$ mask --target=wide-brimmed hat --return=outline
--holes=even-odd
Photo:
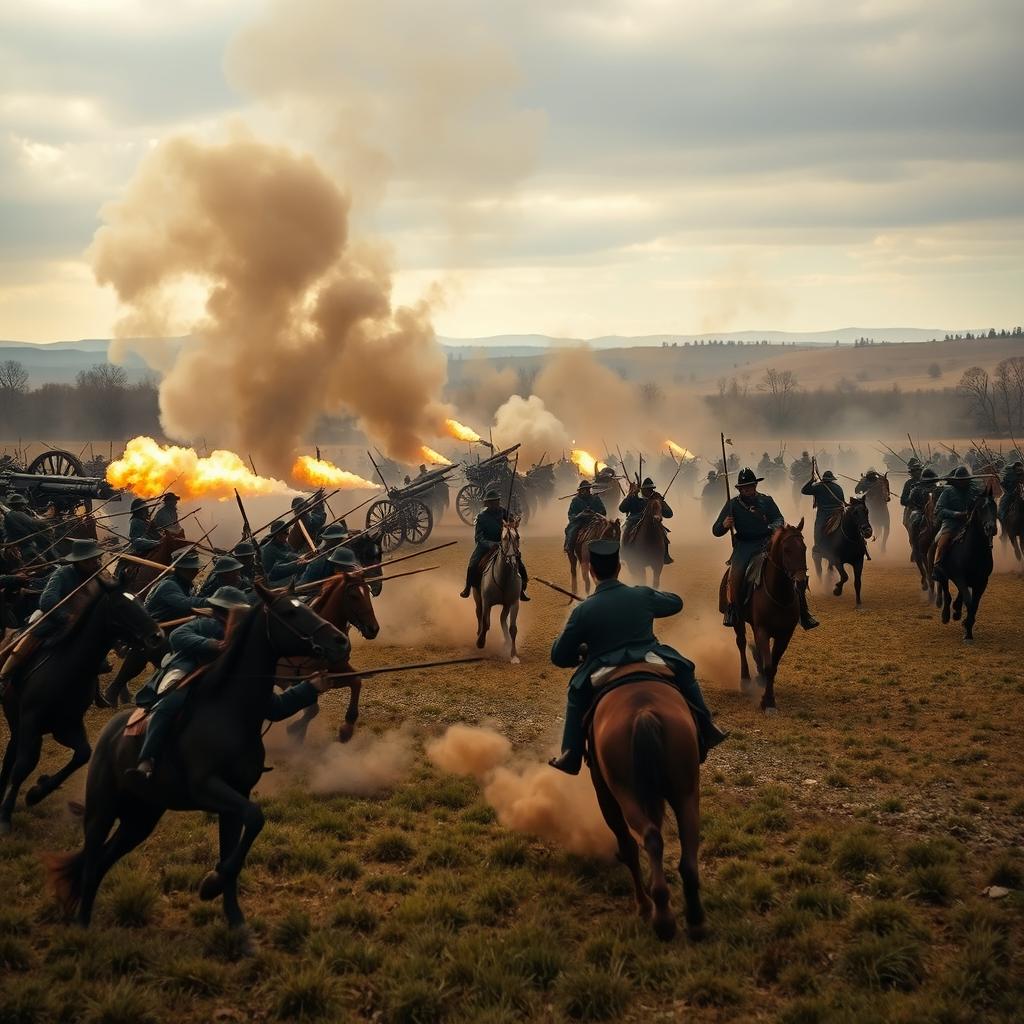
[[[19,492],[14,492],[7,500],[7,504],[12,507],[21,507],[26,506],[29,504],[25,495]]]
[[[180,499],[178,495],[172,492],[168,492],[164,494],[162,499],[164,503],[176,503],[180,501]]]
[[[221,586],[206,600],[211,606],[229,610],[235,608],[250,607],[249,601],[244,592],[234,586]]]
[[[937,474],[932,467],[926,467],[922,473],[922,477],[932,479],[937,478]]]
[[[140,510],[148,508],[148,504],[145,499],[136,497],[131,501],[130,510],[133,513]]]
[[[321,534],[321,541],[326,540],[341,540],[350,535],[347,529],[342,523],[332,524],[325,528]]]
[[[284,520],[279,519],[272,522],[269,528],[269,533],[273,536],[290,528]]]
[[[291,508],[295,509],[296,508],[301,505],[305,505],[308,501],[308,497],[297,496],[291,500]]]
[[[588,552],[591,557],[610,559],[618,556],[620,549],[619,541],[612,539],[597,539],[592,541],[588,545]]]
[[[762,482],[764,478],[758,477],[752,468],[746,467],[739,472],[736,483],[738,487],[745,486]]]
[[[202,568],[202,561],[199,555],[193,550],[186,552],[178,557],[172,559],[171,565],[174,571],[181,569],[186,570],[198,570]]]
[[[653,481],[649,476],[642,481],[641,486],[641,490],[646,489],[655,489],[655,485]]]
[[[483,500],[484,502],[497,501],[501,501],[501,495],[495,488],[489,488],[484,495]]]
[[[591,481],[585,479],[580,481],[578,485],[578,490],[581,490],[585,489],[590,490],[592,487]]]
[[[327,559],[329,564],[338,568],[343,571],[353,571],[360,568],[360,564],[352,550],[344,546],[338,546]]]
[[[77,539],[72,541],[72,546],[69,552],[64,556],[63,561],[73,563],[96,558],[102,558],[108,553],[92,540],[86,539]]]
[[[217,558],[214,563],[211,574],[219,574],[243,569],[242,562],[230,555],[225,555]]]
[[[246,540],[236,545],[231,553],[236,556],[243,556],[247,557],[255,554],[256,550],[252,543]]]
[[[912,456],[907,463],[908,469],[914,469],[922,467],[922,463],[920,459],[916,457]]]
[[[961,465],[955,469],[951,475],[952,478],[958,480],[971,478],[971,471],[967,466]]]
[[[831,482],[836,480],[836,478],[834,473],[831,469],[827,469],[822,473],[821,478],[822,480]]]

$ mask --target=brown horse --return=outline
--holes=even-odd
[[[666,559],[666,537],[662,514],[662,501],[657,494],[648,499],[640,516],[633,524],[627,523],[623,536],[622,557],[632,576],[646,584],[646,571],[649,566],[652,573],[652,586],[658,589],[662,572]]]
[[[779,664],[790,642],[799,619],[799,604],[797,588],[807,586],[806,544],[802,532],[804,522],[802,518],[796,526],[786,524],[775,531],[769,542],[759,583],[745,603],[738,596],[735,632],[741,667],[741,687],[744,692],[750,691],[750,675],[746,652],[746,623],[750,624],[755,635],[751,648],[758,671],[757,683],[764,687],[760,707],[766,713],[775,713],[774,683]]]
[[[599,700],[593,715],[589,738],[591,777],[603,815],[618,843],[618,858],[627,866],[633,878],[639,915],[652,921],[656,936],[667,941],[676,934],[676,921],[669,904],[669,892],[663,865],[664,844],[662,830],[666,801],[675,815],[681,844],[680,871],[686,903],[685,915],[690,938],[703,937],[705,916],[700,897],[697,856],[699,841],[699,755],[695,721],[679,691],[653,673],[646,678],[615,688]],[[643,884],[636,836],[643,843],[650,863],[650,889]]]
[[[591,541],[602,539],[620,540],[621,528],[619,519],[611,520],[602,515],[594,514],[576,532],[572,547],[566,551],[569,562],[571,577],[571,589],[576,593],[577,585],[577,565],[582,570],[585,592],[589,595],[591,588],[591,577],[589,547]]]
[[[1001,521],[1001,535],[1003,543],[1010,543],[1017,561],[1021,561],[1024,556],[1024,488],[1018,484],[1007,503],[1005,513]]]
[[[338,629],[347,637],[353,625],[366,640],[374,640],[379,633],[379,625],[374,612],[370,588],[360,571],[335,576],[326,581],[319,594],[310,602],[310,606],[322,618]],[[344,743],[351,739],[359,713],[361,682],[358,677],[354,677],[338,688],[349,687],[350,695],[345,721],[339,729],[337,740]],[[319,702],[309,705],[287,728],[289,734],[303,743],[310,722],[319,714]],[[313,666],[308,660],[286,659],[279,667],[283,675],[293,674],[296,682],[308,677]],[[342,671],[353,671],[348,664]]]
[[[170,528],[163,530],[160,542],[146,554],[146,560],[164,565],[169,565],[175,552],[189,543],[185,537],[183,530],[179,527],[176,531]],[[135,563],[122,562],[118,577],[127,585],[137,589],[141,588],[152,582],[159,574],[159,570],[152,567]]]
[[[934,583],[931,573],[933,561],[932,551],[938,527],[934,512],[935,494],[929,496],[921,517],[912,518],[907,528],[911,546],[911,557],[920,574],[922,591],[928,591],[930,601],[934,597]]]

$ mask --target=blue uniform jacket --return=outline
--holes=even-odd
[[[145,599],[145,608],[154,619],[159,622],[177,619],[192,614],[193,602],[191,588],[187,588],[178,576],[172,574],[163,578],[154,586]]]
[[[653,652],[662,658],[676,673],[693,674],[694,664],[672,648],[660,643],[653,631],[654,619],[672,616],[682,610],[683,602],[677,595],[643,586],[630,587],[617,580],[606,580],[598,584],[593,595],[575,606],[561,633],[552,645],[551,660],[556,666],[576,669],[568,685],[576,690],[588,685],[592,673],[599,668],[643,661],[647,654]],[[586,660],[579,666],[579,646],[587,643]]]
[[[508,518],[508,513],[504,508],[492,509],[485,509],[478,514],[475,522],[474,533],[475,546],[470,557],[470,564],[475,565],[489,551],[500,544],[502,536],[502,525]]]
[[[269,580],[275,567],[282,563],[286,564],[295,561],[298,557],[296,553],[289,545],[276,543],[271,538],[260,547],[260,555],[265,573]]]
[[[816,522],[822,523],[828,519],[835,510],[843,508],[845,501],[844,493],[840,485],[833,481],[810,481],[801,488],[801,494],[811,496],[815,499],[816,513]]]
[[[168,505],[163,505],[154,513],[151,523],[153,531],[178,526],[178,519],[176,507]]]
[[[784,525],[784,518],[773,498],[756,491],[752,504],[748,504],[736,495],[725,504],[712,528],[713,536],[720,537],[726,535],[729,529],[724,526],[724,519],[731,514],[734,519],[734,544],[730,564],[743,570],[754,555],[764,550],[773,533]]]
[[[144,555],[158,545],[160,541],[151,536],[151,527],[149,521],[138,516],[133,516],[130,521],[129,530],[129,537],[131,541],[131,549],[135,554]]]
[[[940,492],[935,505],[936,517],[942,528],[948,530],[957,528],[964,522],[961,513],[968,513],[981,492],[973,483],[970,487],[959,489],[951,484],[943,487]]]
[[[649,499],[640,494],[629,494],[620,502],[619,511],[627,514],[627,521],[632,522],[640,517]],[[670,506],[662,499],[662,519],[672,518],[674,513]]]

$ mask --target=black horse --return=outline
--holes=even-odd
[[[383,582],[380,578],[383,574],[380,566],[383,556],[383,552],[380,541],[380,533],[376,530],[370,530],[356,536],[355,539],[345,545],[351,548],[357,559],[362,566],[373,566],[363,572],[363,578],[369,586],[371,594],[376,598],[382,592]]]
[[[964,641],[973,642],[973,628],[979,606],[993,569],[992,543],[997,529],[996,504],[989,494],[983,493],[975,499],[964,526],[952,543],[945,557],[946,578],[938,584],[942,608],[942,623],[948,623],[951,617],[956,621],[960,620],[966,603],[967,613],[963,620]],[[950,581],[956,585],[957,596],[951,607]]]
[[[84,815],[84,846],[75,853],[51,856],[48,869],[61,904],[83,927],[89,925],[95,896],[104,876],[119,860],[147,839],[166,810],[199,810],[219,816],[219,862],[200,884],[199,897],[208,901],[222,895],[224,913],[232,928],[246,923],[238,903],[237,884],[247,853],[264,824],[263,813],[248,796],[264,770],[263,722],[271,715],[275,666],[279,658],[306,655],[325,660],[332,669],[346,662],[351,648],[345,636],[291,594],[268,590],[257,582],[256,589],[262,600],[254,607],[232,615],[224,652],[205,675],[193,684],[182,722],[169,740],[151,781],[142,781],[127,772],[137,764],[142,735],[126,735],[129,711],[114,716],[100,735],[88,774]]]
[[[21,785],[38,764],[43,737],[49,735],[73,752],[70,761],[52,777],[41,775],[25,796],[29,806],[40,802],[90,759],[91,751],[84,725],[84,714],[94,698],[98,668],[118,637],[145,651],[148,658],[157,664],[167,649],[163,632],[135,598],[123,592],[120,584],[98,576],[93,584],[99,593],[84,608],[66,635],[42,647],[9,688],[2,707],[11,732],[0,773],[0,834],[10,833],[12,814]]]
[[[853,567],[856,605],[861,606],[861,587],[863,566],[866,555],[866,540],[871,537],[872,531],[866,499],[853,497],[843,511],[837,528],[829,533],[824,534],[812,552],[817,578],[821,581],[822,573],[821,565],[823,556],[828,562],[830,569],[835,569],[840,577],[833,590],[834,596],[840,597],[849,576],[844,567],[847,563]]]

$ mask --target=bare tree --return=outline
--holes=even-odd
[[[994,394],[1005,417],[1007,431],[1012,434],[1024,425],[1024,357],[1011,357],[1000,362],[996,367],[992,384]]]
[[[127,373],[122,367],[108,363],[94,365],[88,370],[79,371],[76,377],[76,383],[79,388],[86,389],[113,391],[123,389],[127,384]]]
[[[641,387],[641,394],[645,403],[650,406],[657,405],[662,399],[664,392],[660,385],[654,381],[647,381]]]
[[[793,371],[779,371],[771,366],[764,373],[758,388],[769,397],[769,419],[776,425],[784,424],[792,411],[799,388],[799,383]]]
[[[29,375],[23,364],[16,360],[11,359],[0,362],[0,391],[8,395],[13,394],[20,395],[26,393],[29,380]]]
[[[964,372],[957,386],[957,392],[967,400],[978,423],[983,429],[998,433],[999,429],[993,389],[988,373],[980,367],[974,366]]]

